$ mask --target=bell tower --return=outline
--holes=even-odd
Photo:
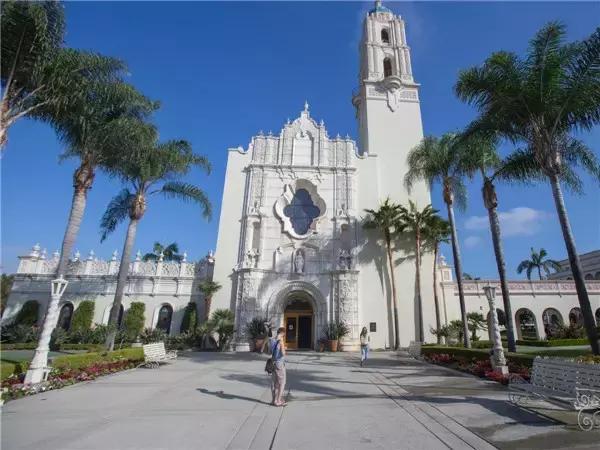
[[[376,1],[374,8],[369,11],[364,21],[360,50],[359,86],[352,100],[357,112],[360,146],[362,152],[371,156],[377,155],[379,196],[382,199],[388,196],[396,202],[406,203],[409,197],[403,185],[403,179],[407,169],[406,158],[409,151],[420,142],[423,136],[419,98],[419,85],[413,80],[410,51],[407,43],[404,20],[382,5],[381,1]],[[416,186],[409,198],[424,206],[430,202],[428,186]]]

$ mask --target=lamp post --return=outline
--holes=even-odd
[[[508,374],[508,369],[504,355],[499,327],[499,323],[495,303],[495,287],[488,284],[489,285],[482,287],[489,303],[490,311],[491,332],[493,341],[493,354],[490,358],[492,366],[495,372],[500,373],[504,375]]]
[[[50,303],[36,350],[33,358],[25,377],[25,384],[36,384],[46,380],[49,371],[48,364],[48,359],[49,345],[52,333],[56,325],[58,319],[59,305],[60,300],[68,284],[68,282],[61,276],[51,282],[51,299]]]

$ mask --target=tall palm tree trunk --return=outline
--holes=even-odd
[[[500,282],[506,322],[507,340],[509,352],[516,352],[516,344],[514,330],[514,323],[506,272],[504,255],[501,237],[501,232],[497,210],[497,199],[495,187],[489,178],[484,177],[483,198],[485,207],[488,211],[488,214],[494,250]]]
[[[559,180],[557,174],[552,174],[549,178],[558,215],[566,247],[580,306],[584,321],[584,324],[591,348],[594,355],[600,355],[600,349],[594,316],[592,310],[583,275],[580,262],[570,224]]]
[[[441,327],[439,300],[437,290],[437,263],[439,248],[438,242],[435,242],[434,249],[433,277],[433,289],[435,310],[436,320],[436,329],[439,331]],[[441,345],[441,336],[437,333],[437,343]]]
[[[132,250],[135,240],[139,220],[132,218],[129,223],[120,263],[118,275],[115,295],[109,317],[109,330],[105,344],[107,350],[111,352],[114,348],[114,341],[116,337],[118,318],[129,270],[129,264],[131,257]]]
[[[537,268],[539,280],[542,280],[541,268],[539,265]]]
[[[395,278],[391,245],[391,241],[389,237],[386,236],[386,247],[388,259],[392,291],[393,312],[394,316],[394,349],[398,350],[400,345],[399,340],[399,322],[397,304],[397,298]]]
[[[420,342],[424,342],[424,330],[422,302],[420,269],[421,263],[421,239],[419,233],[417,233],[416,240],[416,250],[415,248],[416,255],[415,262],[416,266],[415,281],[416,292],[417,296],[417,300],[419,331],[418,337]]]
[[[87,193],[91,187],[94,177],[93,167],[90,164],[83,164],[74,172],[74,189],[71,207],[61,248],[61,253],[56,273],[58,278],[64,278],[66,272],[68,261],[78,234],[86,206],[87,198]],[[51,297],[42,324],[42,328],[36,349],[30,366],[33,368],[46,367],[50,341],[52,333],[57,323],[59,316],[59,305],[60,299]]]
[[[205,305],[205,321],[208,321],[210,316],[210,312],[212,301],[212,296],[208,296],[204,299]]]
[[[451,236],[455,273],[459,294],[459,300],[461,312],[461,318],[463,326],[463,343],[466,348],[471,348],[467,319],[463,285],[462,266],[459,243],[458,244],[457,234],[454,217],[454,212],[452,203],[446,201],[449,222],[451,229]]]

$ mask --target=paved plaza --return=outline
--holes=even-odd
[[[394,354],[374,352],[368,366],[360,369],[356,355],[344,353],[332,354],[297,352],[288,357],[288,406],[282,409],[270,406],[269,378],[263,372],[265,357],[253,354],[187,353],[172,364],[156,369],[136,369],[63,389],[9,402],[2,407],[2,450],[43,449],[296,449],[466,449],[519,448],[523,449],[596,448],[600,433],[577,431],[573,413],[563,413],[542,404],[534,410],[521,409],[507,403],[506,389],[498,384]]]

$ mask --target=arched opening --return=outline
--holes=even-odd
[[[291,292],[286,299],[286,306],[284,310],[284,320],[286,348],[291,349],[309,349],[313,347],[314,321],[314,313],[311,299],[308,293],[301,292]]]
[[[594,280],[594,277],[592,273],[589,273],[584,276],[585,281],[586,280]]]
[[[58,328],[62,328],[63,330],[68,331],[70,327],[73,314],[73,303],[65,303],[62,307],[60,311],[58,320],[57,325]]]
[[[168,334],[170,334],[171,323],[173,311],[173,309],[170,305],[166,304],[160,308],[157,321],[156,328],[164,331]]]
[[[543,312],[542,316],[544,328],[547,337],[551,337],[555,336],[558,331],[563,324],[563,320],[561,315],[559,311],[553,308],[548,308]]]
[[[537,330],[537,326],[535,317],[533,313],[529,309],[523,308],[517,311],[515,315],[515,319],[517,334],[518,339],[522,340],[529,339],[536,340],[539,336]]]
[[[596,280],[600,280],[600,271],[598,272],[596,272],[595,277]]]
[[[390,43],[389,33],[387,29],[382,29],[381,32],[381,41],[384,43]]]
[[[569,315],[569,324],[572,326],[579,327],[583,326],[583,316],[581,311],[579,307],[575,307],[570,310]]]
[[[393,72],[392,69],[392,62],[390,58],[388,57],[386,57],[383,62],[384,76],[384,77],[388,78],[386,77],[392,76]]]

